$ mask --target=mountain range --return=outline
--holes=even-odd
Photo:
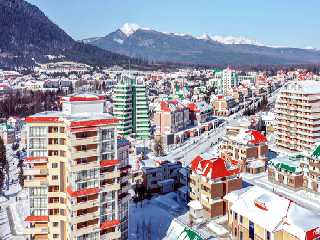
[[[63,60],[68,60],[77,61],[94,65],[128,64],[129,60],[128,56],[124,56],[101,49],[94,46],[78,42],[73,39],[65,32],[55,24],[37,7],[23,0],[0,0],[0,67],[33,66],[35,62],[48,61],[48,55],[53,56],[63,56]],[[131,63],[139,63],[139,60],[131,59]]]
[[[106,50],[132,57],[136,57],[156,61],[165,61],[189,64],[270,64],[307,64],[320,63],[320,51],[312,49],[304,49],[284,47],[270,47],[249,39],[245,38],[224,37],[218,36],[211,37],[206,34],[200,37],[195,37],[188,34],[166,33],[146,28],[142,28],[135,24],[126,23],[120,28],[104,37],[100,37],[85,39],[82,42],[93,45]]]

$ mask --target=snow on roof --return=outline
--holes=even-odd
[[[282,225],[282,229],[299,238],[300,239],[308,239],[310,238],[306,238],[307,232],[314,229],[319,229],[320,231],[320,215],[314,213],[294,203],[292,203],[289,209],[285,220],[285,224]],[[318,234],[319,238],[320,234]]]
[[[303,81],[291,81],[285,84],[280,91],[283,92],[289,92],[307,94],[320,94],[320,83],[319,81],[309,80],[305,80]]]
[[[161,101],[160,104],[160,110],[166,112],[173,112],[177,110],[181,110],[186,108],[185,107],[180,101],[176,100],[171,100],[167,101]]]
[[[205,101],[201,101],[199,102],[193,103],[189,103],[188,106],[189,110],[195,112],[207,112],[212,111],[212,106],[206,102]]]
[[[305,236],[311,234],[320,234],[320,233],[314,233],[315,230],[320,229],[320,215],[317,214],[300,206],[293,202],[274,193],[257,186],[247,188],[232,192],[226,195],[224,199],[232,203],[231,210],[241,215],[246,217],[253,222],[271,232],[283,230],[301,239],[310,239]]]
[[[265,162],[260,160],[254,160],[256,161],[251,161],[248,163],[248,167],[251,168],[255,169],[256,168],[260,168],[265,166]]]
[[[208,154],[203,154],[197,156],[197,157],[193,159],[191,163],[191,167],[192,171],[203,176],[208,178],[212,180],[224,177],[232,176],[240,173],[240,170],[234,162],[230,162],[225,160],[225,159],[218,157],[212,157],[212,155]]]
[[[240,132],[236,135],[231,135],[228,137],[232,140],[236,141],[237,143],[244,144],[258,144],[262,143],[267,142],[267,138],[259,131],[255,130],[250,130],[241,128],[239,131]]]
[[[259,187],[256,186],[248,188],[248,190],[239,194],[239,199],[234,202],[233,203],[231,210],[236,212],[241,215],[246,217],[250,220],[269,231],[274,231],[283,218],[285,216],[290,203],[290,200],[281,197],[277,195]],[[225,198],[228,199],[228,197]],[[265,220],[268,219],[268,221]]]
[[[196,210],[200,210],[204,208],[203,207],[201,203],[199,202],[201,201],[195,200],[191,201],[188,203],[188,205],[189,207]]]

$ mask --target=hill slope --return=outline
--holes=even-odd
[[[0,0],[0,27],[1,31],[0,38],[0,66],[19,66],[23,65],[28,66],[34,64],[33,58],[39,61],[48,60],[45,55],[64,55],[66,60],[70,60],[81,61],[85,63],[106,65],[111,64],[125,64],[129,61],[128,57],[102,50],[93,46],[77,42],[55,24],[49,20],[41,10],[35,6],[23,0]],[[132,60],[134,63],[136,60]]]

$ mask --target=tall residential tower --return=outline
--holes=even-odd
[[[129,165],[125,157],[121,161],[117,160],[117,133],[116,128],[118,120],[103,112],[104,106],[104,98],[94,95],[81,94],[62,98],[62,112],[45,112],[26,117],[27,133],[27,157],[25,161],[26,167],[24,171],[25,179],[24,187],[28,189],[30,202],[30,215],[24,220],[28,222],[26,233],[33,239],[44,239],[77,240],[90,239],[94,240],[103,239],[127,239],[128,200],[129,202],[127,174]]]

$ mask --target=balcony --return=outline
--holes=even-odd
[[[101,173],[100,175],[100,179],[103,180],[110,179],[119,178],[120,176],[120,172],[118,171],[113,171],[115,172],[111,172]]]
[[[44,179],[46,180],[42,180],[38,179],[40,180],[25,180],[24,183],[24,187],[36,187],[47,186],[48,184],[48,180]]]
[[[119,231],[114,231],[116,232],[112,232],[101,235],[100,239],[103,240],[107,240],[120,239],[121,237],[121,232]]]
[[[106,184],[102,186],[101,185],[101,190],[104,192],[116,191],[120,190],[120,185],[119,183],[116,183],[112,184]]]
[[[48,170],[47,169],[31,168],[25,168],[24,171],[24,175],[27,176],[42,175],[46,175],[48,174]]]
[[[74,172],[85,170],[90,170],[88,169],[97,168],[101,166],[99,165],[98,161],[92,161],[92,162],[80,164],[77,164],[75,161],[71,166],[71,171]]]
[[[85,214],[77,216],[72,216],[70,222],[72,224],[76,224],[82,222],[84,222],[92,220],[99,218],[100,214],[98,209],[96,212]]]
[[[71,205],[70,208],[71,211],[76,211],[78,210],[90,208],[99,206],[99,204],[98,199],[94,199],[96,200],[92,200],[84,202],[76,203]]]
[[[94,156],[98,156],[99,154],[97,150],[98,149],[91,149],[93,150],[79,151],[72,151],[72,159],[83,158]]]
[[[74,230],[72,235],[74,236],[72,237],[78,237],[84,234],[87,234],[95,232],[100,230],[98,224],[94,224],[92,225],[78,229]]]
[[[44,234],[48,234],[48,227],[28,227],[30,228],[26,228],[24,232],[27,235]]]
[[[72,137],[70,140],[72,146],[82,145],[86,145],[93,144],[98,142],[97,137],[98,136],[91,136],[93,137],[81,138]]]

